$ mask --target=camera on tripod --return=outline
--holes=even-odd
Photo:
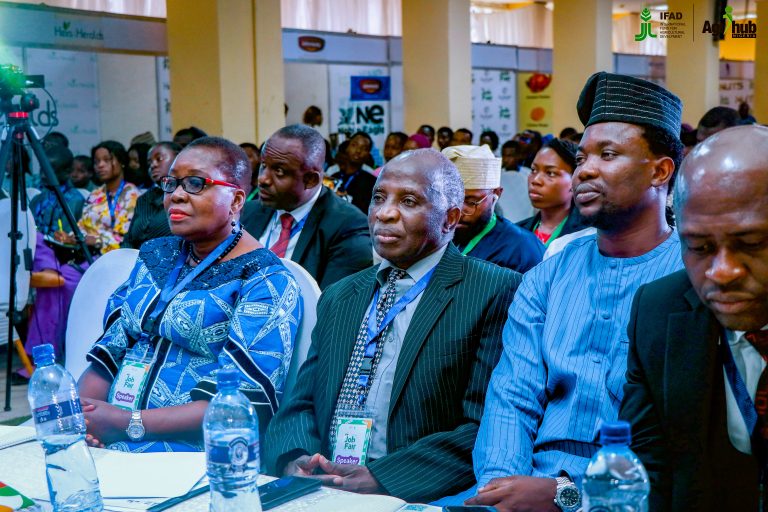
[[[27,75],[23,73],[20,67],[9,64],[2,64],[0,67],[0,114],[12,112],[31,112],[39,107],[39,100],[34,94],[25,90],[28,88],[44,88],[44,79],[43,75]],[[17,96],[21,97],[18,104],[14,105],[12,99]]]

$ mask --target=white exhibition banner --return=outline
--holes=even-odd
[[[477,145],[481,132],[491,130],[499,136],[500,144],[497,150],[498,155],[501,146],[505,141],[509,140],[517,133],[516,78],[515,72],[510,70],[488,69],[472,69],[472,79],[473,143]],[[461,127],[452,127],[454,130]]]

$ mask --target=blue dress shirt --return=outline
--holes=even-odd
[[[565,471],[579,486],[589,460],[597,448],[600,422],[616,420],[623,395],[628,345],[627,326],[633,296],[639,287],[682,268],[678,234],[674,232],[665,241],[644,255],[628,258],[605,257],[599,251],[595,234],[573,241],[559,254],[543,262],[526,274],[511,306],[503,334],[504,351],[491,379],[486,405],[473,456],[478,486],[483,486],[493,478],[520,475],[554,478]]]

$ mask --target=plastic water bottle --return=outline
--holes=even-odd
[[[647,472],[638,458],[628,447],[631,441],[630,426],[626,421],[605,422],[601,427],[600,434],[602,447],[592,458],[587,469],[583,485],[584,494],[583,501],[583,511],[588,512],[647,512],[650,487]]]
[[[104,510],[94,463],[85,441],[86,426],[75,382],[69,372],[60,365],[55,363],[53,345],[45,344],[33,348],[33,356],[37,368],[31,378],[28,389],[28,397],[38,437],[45,453],[47,482],[52,505],[55,512],[98,512]]]
[[[245,395],[238,390],[239,375],[236,369],[222,369],[218,375],[218,393],[211,401],[206,411],[204,419],[204,432],[207,460],[207,473],[210,483],[211,496],[210,505],[210,512],[262,512],[258,489],[259,457],[258,422],[255,412]]]

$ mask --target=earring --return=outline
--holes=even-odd
[[[236,229],[237,224],[238,223],[234,220],[231,221],[232,230],[232,234],[238,233],[237,232],[237,227]]]

